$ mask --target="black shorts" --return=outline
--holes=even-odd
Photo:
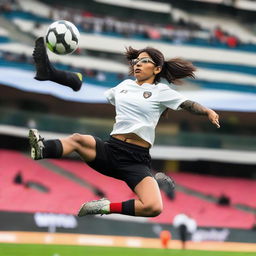
[[[149,149],[119,140],[115,138],[111,137],[106,142],[97,137],[94,137],[96,141],[96,156],[95,160],[91,162],[87,162],[88,165],[95,170],[105,175],[119,179],[125,181],[129,187],[133,190],[138,183],[144,178],[148,176],[153,177],[151,173],[151,158],[149,153]]]

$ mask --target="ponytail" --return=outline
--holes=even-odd
[[[190,62],[180,58],[174,58],[167,61],[164,61],[164,63],[162,67],[162,71],[156,76],[155,81],[155,82],[159,82],[160,78],[164,78],[170,83],[178,84],[182,84],[181,80],[180,79],[188,77],[192,78],[196,78],[194,73],[196,70],[195,66]]]

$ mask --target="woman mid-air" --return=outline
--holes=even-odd
[[[172,89],[166,84],[160,82],[161,77],[169,83],[174,83],[183,78],[189,77],[194,78],[195,67],[189,62],[179,58],[165,60],[163,55],[159,50],[149,47],[138,50],[128,47],[125,54],[130,66],[130,74],[134,76],[135,80],[127,79],[104,93],[110,103],[115,106],[116,115],[113,129],[108,140],[104,141],[97,137],[75,133],[66,138],[53,140],[43,140],[36,129],[30,129],[29,134],[31,149],[31,155],[34,160],[46,158],[60,158],[75,151],[79,154],[82,160],[95,170],[105,175],[125,181],[138,198],[122,202],[112,202],[104,198],[84,203],[77,214],[81,217],[90,214],[104,214],[117,213],[126,215],[152,217],[159,215],[163,208],[161,194],[157,183],[151,172],[151,158],[148,150],[153,146],[155,135],[155,128],[161,115],[169,108],[174,110],[183,109],[195,114],[204,115],[215,125],[219,128],[219,117],[216,112],[188,99],[178,92]],[[55,69],[48,59],[43,38],[39,38],[36,42],[35,49],[33,54],[37,73],[35,78],[39,80],[51,80],[71,88],[76,91],[80,89],[82,83],[80,74]]]

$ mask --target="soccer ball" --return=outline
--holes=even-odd
[[[77,49],[80,36],[80,34],[78,30],[75,25],[68,21],[64,20],[60,20],[53,23],[48,27],[47,32],[45,37],[45,41],[48,48],[49,49],[56,54],[65,55],[65,54],[69,54],[73,52]]]

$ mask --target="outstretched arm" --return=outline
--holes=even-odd
[[[207,115],[210,121],[218,128],[220,128],[219,121],[219,116],[216,112],[211,109],[205,107],[196,102],[188,100],[187,100],[180,105],[181,108],[186,110],[190,112],[191,113],[199,115]]]

